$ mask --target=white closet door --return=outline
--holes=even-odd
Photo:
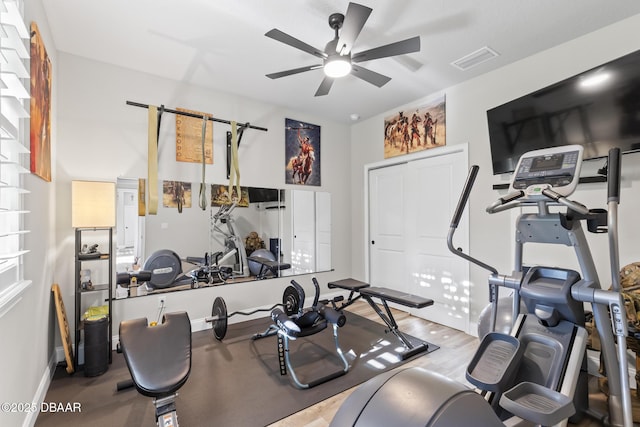
[[[291,192],[293,217],[292,224],[292,264],[296,274],[312,272],[316,271],[315,266],[315,199],[313,191],[293,190]]]
[[[369,199],[370,231],[369,235],[370,271],[370,281],[372,286],[381,286],[403,291],[407,291],[406,270],[405,263],[406,259],[405,252],[405,186],[405,179],[406,163],[396,166],[370,170],[369,175]]]
[[[411,310],[412,314],[464,331],[468,330],[468,263],[448,250],[446,240],[453,212],[457,203],[467,172],[466,153],[458,152],[449,155],[434,157],[413,161],[408,164],[407,196],[406,220],[409,231],[406,238],[408,287],[410,293],[433,299],[435,304],[428,308]],[[456,245],[467,247],[466,236],[467,220],[465,216],[462,220],[456,235]]]
[[[469,278],[469,267],[466,261],[450,253],[447,248],[446,239],[451,219],[467,174],[468,162],[466,149],[460,148],[429,156],[401,163],[371,167],[368,171],[369,248],[369,280],[372,286],[383,286],[432,299],[435,305],[421,309],[415,309],[394,305],[398,308],[432,321],[468,332]],[[468,250],[468,216],[465,211],[456,233],[455,244]]]
[[[124,210],[123,214],[124,220],[124,247],[134,247],[138,232],[137,233],[138,217],[138,207],[137,192],[131,191],[124,191]]]
[[[126,189],[118,189],[117,194],[117,226],[116,230],[117,238],[117,248],[134,248],[137,235],[138,226],[137,195],[137,191]]]
[[[315,192],[316,222],[316,271],[327,271],[331,270],[331,219],[331,194],[327,192]]]

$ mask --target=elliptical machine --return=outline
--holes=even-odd
[[[511,275],[500,275],[496,269],[454,247],[453,238],[479,169],[477,165],[471,168],[449,230],[448,247],[453,253],[489,271],[490,298],[492,311],[490,331],[495,325],[499,286],[513,289],[513,326],[510,334],[491,332],[484,337],[466,372],[466,379],[477,388],[477,392],[443,376],[420,368],[400,368],[378,376],[362,385],[348,397],[332,421],[331,426],[379,425],[428,426],[435,427],[469,425],[483,426],[550,425],[565,426],[570,416],[574,422],[585,414],[604,419],[603,414],[594,414],[588,404],[584,302],[591,303],[596,328],[601,340],[604,364],[609,380],[609,425],[629,427],[633,426],[628,374],[626,344],[627,327],[618,276],[617,221],[617,205],[619,200],[620,154],[618,149],[610,151],[608,165],[608,210],[598,209],[591,210],[566,198],[573,193],[578,183],[582,160],[582,146],[571,145],[528,152],[520,158],[510,185],[512,191],[489,206],[486,211],[491,214],[519,207],[533,207],[537,212],[521,214],[516,224],[515,267]],[[562,268],[523,265],[524,243],[564,244],[574,248],[582,274]],[[590,232],[609,232],[612,291],[602,290],[582,226],[584,220]],[[566,212],[550,212],[550,206],[567,207]],[[530,314],[519,313],[521,299]]]
[[[235,223],[235,220],[231,214],[237,206],[237,201],[229,205],[221,205],[219,209],[211,218],[211,240],[219,241],[216,233],[221,234],[224,238],[224,249],[223,260],[230,256],[235,255],[235,261],[232,272],[233,277],[248,277],[250,273],[244,242],[240,235]],[[221,226],[226,225],[226,232]]]

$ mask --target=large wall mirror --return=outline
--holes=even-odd
[[[211,185],[207,186],[209,206],[204,210],[197,206],[197,188],[193,193],[193,201],[187,199],[181,209],[160,201],[157,215],[140,215],[138,199],[139,179],[117,178],[116,269],[118,273],[154,272],[152,280],[145,276],[134,294],[130,289],[119,289],[120,297],[144,295],[150,293],[170,291],[319,272],[331,270],[331,193],[305,190],[247,187],[247,200],[239,205],[211,206]]]

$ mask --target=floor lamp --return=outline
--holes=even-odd
[[[75,363],[77,367],[81,331],[82,327],[80,322],[81,316],[82,293],[87,291],[81,287],[80,273],[83,261],[91,259],[108,260],[108,284],[100,285],[91,290],[108,290],[108,335],[109,351],[108,358],[110,363],[112,359],[111,354],[112,321],[113,247],[113,228],[116,222],[116,191],[114,182],[84,181],[72,181],[72,201],[71,218],[72,226],[75,230],[75,357]],[[82,232],[88,230],[108,230],[108,253],[87,254],[83,251],[82,238]]]
[[[77,228],[109,228],[115,226],[116,219],[115,198],[115,183],[111,182],[83,181],[72,181],[72,227]]]

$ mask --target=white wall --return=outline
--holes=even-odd
[[[57,239],[59,250],[55,274],[62,287],[68,307],[73,307],[73,232],[70,221],[70,182],[75,179],[114,180],[118,177],[147,177],[147,109],[125,105],[127,100],[154,105],[164,104],[169,108],[182,107],[210,113],[222,119],[249,122],[257,126],[268,128],[268,132],[245,130],[239,150],[242,186],[286,188],[284,167],[284,123],[286,117],[321,125],[321,149],[322,187],[303,187],[308,190],[327,191],[332,194],[334,251],[333,256],[333,272],[317,274],[319,281],[324,284],[330,279],[347,277],[351,272],[349,223],[351,215],[347,182],[350,160],[344,149],[348,144],[348,126],[224,93],[216,92],[66,54],[61,52],[58,59],[59,79],[58,116],[59,142],[57,161],[58,174],[55,184],[57,195]],[[217,295],[225,298],[229,311],[272,305],[282,301],[282,293],[289,281],[283,278],[167,294],[167,311],[187,310],[193,321],[210,315],[213,300]],[[159,179],[190,181],[197,192],[202,165],[175,162],[175,114],[164,114],[162,120],[159,147]],[[157,296],[114,301],[114,335],[121,320],[138,317],[156,318],[157,314]],[[206,182],[227,184],[225,161],[226,131],[231,128],[226,124],[214,123],[214,165],[206,166]],[[168,225],[172,238],[167,238],[166,247],[171,250],[173,240],[181,238],[180,229],[193,231],[193,220],[181,221],[188,216],[175,215]],[[208,234],[209,211],[202,211],[194,205],[189,211],[188,218],[198,214],[204,218],[200,233]],[[309,276],[299,278],[311,293],[311,282]],[[247,319],[237,316],[230,320],[235,322]],[[202,255],[198,253],[181,255]]]
[[[514,236],[512,230],[513,215],[507,213],[488,215],[484,209],[502,193],[492,190],[492,184],[507,182],[508,177],[492,176],[486,110],[636,50],[640,48],[636,31],[640,23],[640,14],[624,21],[540,53],[508,66],[445,90],[447,117],[447,145],[469,143],[470,164],[480,165],[480,172],[470,199],[470,253],[508,274],[513,266],[512,243]],[[352,180],[351,184],[352,198],[353,262],[352,277],[365,278],[363,252],[366,237],[362,222],[365,214],[363,200],[363,165],[383,159],[383,118],[403,109],[419,107],[437,93],[422,97],[417,93],[416,101],[352,126],[351,133]],[[621,245],[620,253],[622,265],[640,259],[640,251],[637,244],[640,228],[632,219],[640,204],[637,194],[640,176],[640,154],[623,155],[623,176],[620,211]],[[487,272],[473,265],[470,271],[471,287],[471,323],[475,322],[481,310],[488,302]],[[566,251],[550,251],[547,247],[530,250],[525,260],[577,268],[573,254]],[[603,287],[609,287],[610,279],[606,235],[589,235],[589,240],[595,248],[594,255]],[[606,185],[601,183],[581,186],[572,198],[584,201],[589,207],[606,207]],[[587,164],[586,168],[594,169],[594,164]]]
[[[53,352],[54,338],[57,333],[57,327],[54,307],[50,289],[55,280],[54,261],[56,254],[55,229],[55,211],[56,189],[54,184],[46,182],[34,175],[25,175],[25,187],[32,193],[25,196],[25,209],[32,212],[25,216],[25,228],[30,229],[32,233],[25,235],[25,245],[30,251],[24,258],[25,278],[33,282],[17,302],[0,320],[0,340],[3,350],[0,354],[0,364],[3,368],[0,402],[36,402],[44,397],[49,384],[50,368],[55,362]],[[57,142],[56,133],[56,122],[57,110],[55,102],[58,92],[57,87],[56,50],[50,34],[44,11],[37,2],[25,2],[24,17],[28,28],[33,20],[38,24],[41,35],[53,67],[52,91],[54,102],[52,106],[52,158],[55,158]],[[33,422],[37,414],[21,412],[13,413],[2,411],[0,415],[0,425],[20,425]],[[56,166],[52,163],[52,178],[56,179]]]

